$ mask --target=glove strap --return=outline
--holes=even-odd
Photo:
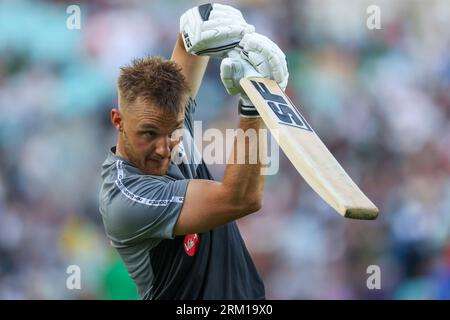
[[[251,102],[247,97],[241,97],[239,101],[238,107],[238,111],[240,116],[246,118],[259,118],[260,114],[259,113]]]

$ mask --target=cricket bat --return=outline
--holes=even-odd
[[[360,189],[349,176],[287,96],[278,85],[276,81],[261,77],[247,77],[240,80],[241,86],[258,111],[266,125],[271,132],[277,131],[273,136],[283,151],[299,173],[315,192],[319,195],[333,208],[343,216],[347,218],[370,220],[377,218],[379,210]]]

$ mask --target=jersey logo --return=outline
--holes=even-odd
[[[186,235],[184,239],[184,249],[186,253],[190,256],[194,256],[196,253],[198,249],[200,239],[199,238],[198,234],[188,234],[190,235]]]
[[[287,101],[283,96],[271,93],[264,83],[253,80],[250,81],[256,89],[278,119],[280,124],[286,125],[298,128],[309,131],[313,131],[309,125],[303,117],[298,111],[293,104]]]

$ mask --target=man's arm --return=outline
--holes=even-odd
[[[190,54],[186,52],[180,32],[179,34],[172,54],[171,60],[176,62],[182,69],[182,71],[190,88],[190,97],[195,98],[197,94],[201,84],[207,65],[209,61],[209,56],[198,56]]]
[[[259,210],[262,204],[264,177],[261,173],[261,157],[266,155],[266,141],[261,141],[259,131],[262,127],[263,123],[257,110],[248,98],[240,85],[240,80],[251,75],[261,75],[254,69],[258,64],[265,61],[273,61],[267,64],[267,75],[277,74],[279,83],[287,82],[288,73],[285,58],[281,50],[269,38],[262,41],[260,36],[256,34],[246,35],[239,43],[243,45],[260,41],[263,51],[258,46],[249,46],[244,58],[241,54],[232,54],[227,58],[222,60],[220,71],[221,79],[228,93],[233,95],[238,94],[240,98],[239,109],[240,118],[239,128],[250,138],[246,139],[235,137],[233,150],[226,167],[223,182],[216,182],[204,180],[190,180],[186,193],[183,206],[173,231],[173,235],[180,235],[206,231],[238,219],[244,216]],[[256,163],[250,162],[256,158]],[[254,47],[256,51],[252,51]]]
[[[261,118],[241,118],[239,126],[244,132],[250,129],[256,131],[255,139],[235,139],[233,150],[225,170],[223,182],[218,182],[206,180],[191,180],[188,185],[183,207],[174,229],[174,235],[181,235],[207,231],[240,218],[257,211],[261,208],[262,202],[265,176],[261,174],[261,166],[260,155],[266,154],[266,143],[261,141],[258,133],[263,124]],[[257,163],[250,163],[251,155],[257,155]],[[243,155],[246,163],[240,165],[239,161]]]

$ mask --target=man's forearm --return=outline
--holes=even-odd
[[[172,54],[171,60],[176,62],[182,69],[182,71],[190,88],[190,96],[194,98],[196,96],[199,89],[209,60],[209,56],[198,56],[187,53],[184,47],[183,41],[180,32]]]
[[[232,201],[236,203],[250,204],[250,205],[260,206],[262,201],[265,176],[261,174],[261,162],[260,155],[265,155],[267,151],[266,148],[266,141],[261,141],[259,131],[263,125],[261,118],[252,119],[246,118],[240,118],[239,128],[245,132],[252,129],[254,134],[249,134],[250,138],[241,139],[235,138],[233,150],[225,170],[223,182],[224,187],[228,190]]]

